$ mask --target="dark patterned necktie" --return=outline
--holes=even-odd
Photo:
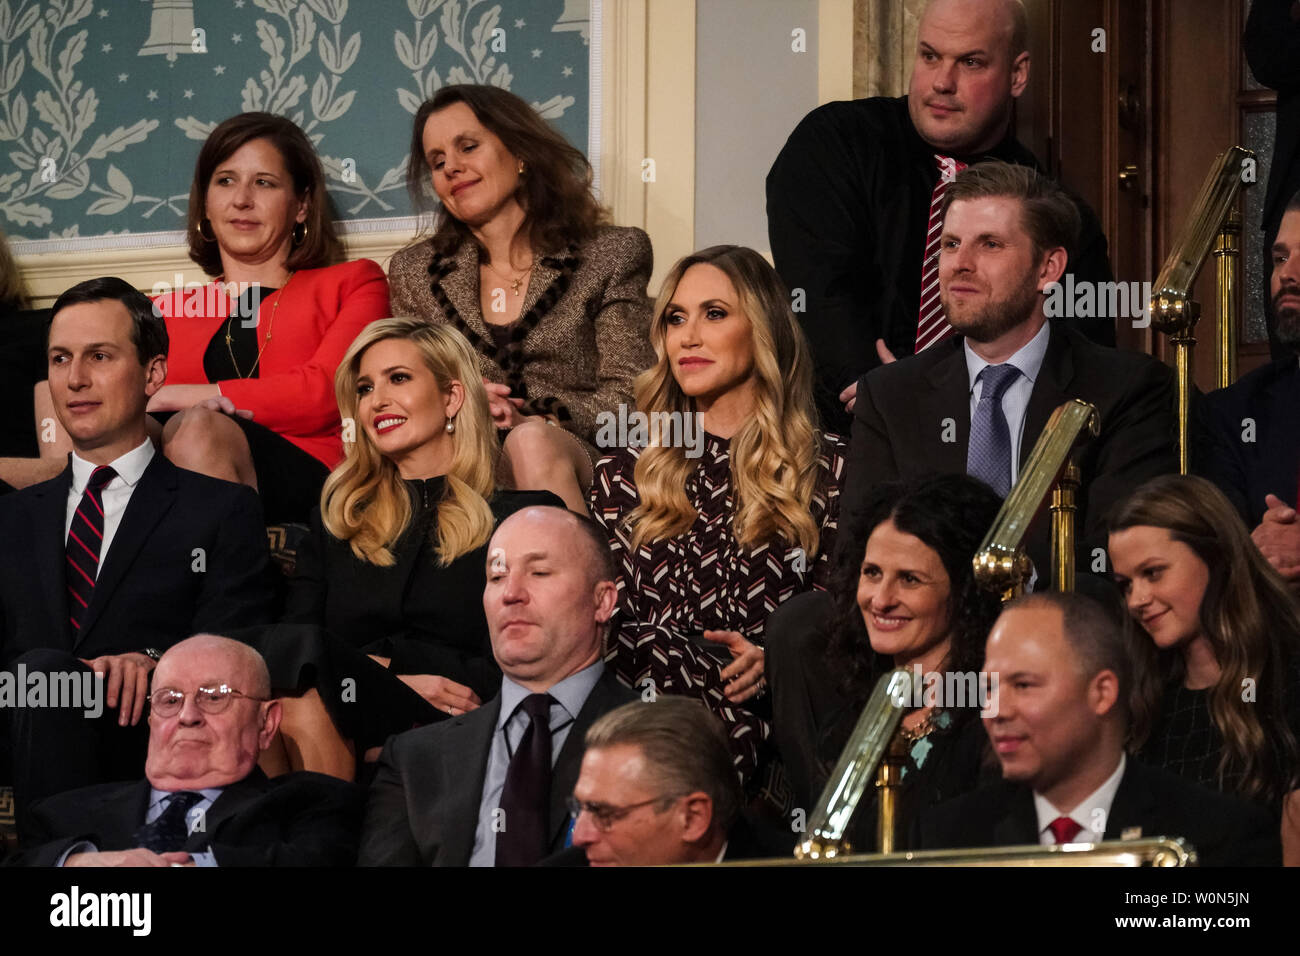
[[[83,618],[91,602],[100,561],[104,531],[103,488],[117,476],[115,470],[108,466],[99,466],[93,471],[74,514],[65,546],[70,629],[74,639],[80,631]]]
[[[1060,845],[1072,842],[1084,828],[1070,817],[1062,816],[1050,822],[1048,826],[1052,833],[1056,844]]]
[[[190,791],[178,791],[171,795],[161,815],[152,822],[144,825],[135,834],[136,845],[157,853],[171,852],[181,850],[187,841],[189,834],[186,817],[189,810],[203,798],[202,793]]]
[[[983,383],[980,397],[971,424],[967,471],[969,475],[985,482],[999,495],[1005,498],[1011,488],[1011,447],[1008,423],[1002,407],[1002,398],[1005,392],[1021,373],[1015,366],[1008,364],[986,366],[977,378]]]
[[[497,835],[495,861],[496,866],[530,866],[538,862],[546,853],[552,767],[552,738],[550,726],[550,707],[554,700],[549,694],[531,694],[518,705],[529,716],[530,721],[510,761],[501,798],[501,808],[504,813],[504,829]]]
[[[940,296],[938,258],[943,221],[940,214],[948,183],[968,165],[951,157],[934,154],[941,175],[933,188],[922,268],[921,291],[915,351],[918,353],[950,336],[954,332],[943,313]]]

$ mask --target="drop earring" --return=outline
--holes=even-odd
[[[455,433],[456,429],[454,418],[449,418],[445,425],[445,429],[446,433],[450,435]]]

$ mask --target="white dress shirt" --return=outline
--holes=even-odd
[[[1061,816],[1067,816],[1081,826],[1082,830],[1071,842],[1090,843],[1100,842],[1103,838],[1112,804],[1126,766],[1126,756],[1123,753],[1115,770],[1103,784],[1068,813],[1061,812],[1044,797],[1035,791],[1034,798],[1040,845],[1055,845],[1056,840],[1048,825]]]
[[[151,440],[147,437],[143,443],[110,463],[117,475],[102,489],[102,500],[104,515],[104,527],[96,575],[103,566],[113,538],[135,488],[155,454],[155,448]],[[72,480],[68,495],[65,522],[65,543],[71,528],[74,515],[93,472],[98,466],[83,459],[73,452],[71,456]]]
[[[1011,482],[1013,486],[1018,478],[1019,459],[1026,412],[1032,390],[1044,359],[1050,334],[1050,323],[1046,322],[1034,337],[1004,363],[1015,366],[1021,373],[1003,392],[1001,404],[1009,429],[1011,464]],[[972,422],[981,396],[984,382],[978,378],[980,374],[990,364],[974,352],[968,339],[964,339],[963,344],[968,370],[970,393],[970,413]]]

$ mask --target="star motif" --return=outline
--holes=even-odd
[[[233,44],[239,44],[242,40],[242,35],[237,33],[231,35],[231,40]]]
[[[156,90],[148,90],[147,97],[150,101],[154,101],[158,99],[158,94]]]
[[[213,68],[215,75],[222,75],[225,71],[225,65],[218,65]]]
[[[109,10],[105,9],[101,9],[98,14],[99,18],[103,19],[109,17]]]
[[[192,89],[186,89],[183,94],[185,99],[191,99],[194,95]]]
[[[124,83],[128,80],[129,76],[127,73],[120,73],[117,78],[119,83]]]
[[[245,4],[244,0],[234,0],[234,6],[238,9],[242,9]]]
[[[531,52],[532,58],[540,58],[542,54],[542,49],[533,49]]]
[[[525,28],[526,24],[525,20],[521,19],[514,20],[514,25],[516,29],[520,29]]]
[[[110,43],[102,44],[101,49],[102,53],[110,53],[112,50],[112,46]]]
[[[565,77],[571,77],[573,74],[573,69],[569,66],[565,66],[562,70],[562,75]]]

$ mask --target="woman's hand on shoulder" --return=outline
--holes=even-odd
[[[481,700],[471,688],[438,675],[418,674],[420,675],[398,675],[399,679],[440,711],[453,715],[463,714],[478,708],[481,704]]]

